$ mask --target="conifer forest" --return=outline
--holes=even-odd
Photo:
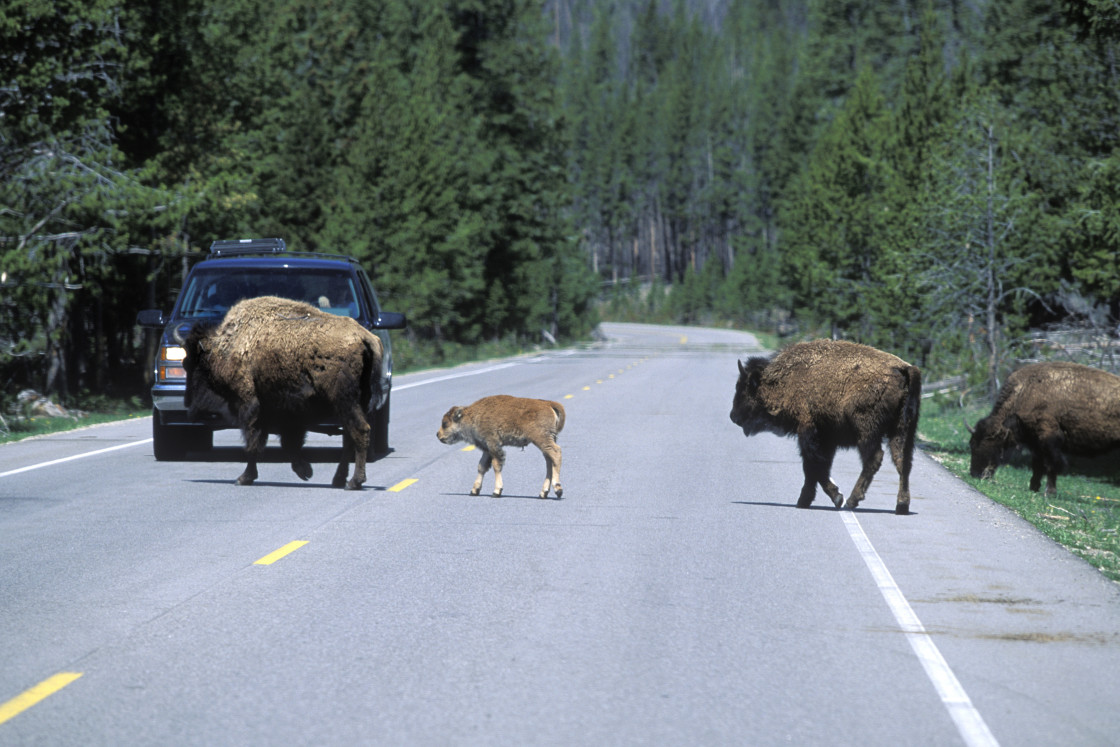
[[[105,391],[143,376],[150,345],[135,319],[141,308],[170,308],[185,271],[218,238],[283,237],[292,250],[352,254],[369,270],[385,308],[408,314],[402,341],[433,346],[586,339],[603,313],[635,320],[738,325],[788,336],[834,336],[878,346],[923,367],[927,378],[965,376],[986,394],[1013,365],[1059,339],[1109,366],[1120,317],[1120,6],[1110,0],[99,0],[0,0],[0,403],[25,385],[63,396]]]

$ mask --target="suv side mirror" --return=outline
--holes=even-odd
[[[137,317],[137,323],[139,326],[148,327],[162,328],[167,322],[162,311],[157,309],[144,310],[139,311]]]
[[[405,314],[396,312],[381,311],[373,324],[374,329],[402,329],[407,326],[407,322]]]

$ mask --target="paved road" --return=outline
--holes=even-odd
[[[358,494],[328,488],[339,441],[312,438],[316,475],[306,484],[276,460],[263,464],[257,486],[232,485],[243,466],[234,433],[220,434],[214,454],[193,462],[155,463],[146,419],[0,446],[0,744],[99,745],[414,745],[1079,744],[1116,744],[1120,725],[1120,588],[920,455],[912,479],[912,516],[892,514],[897,480],[888,462],[858,512],[837,512],[822,494],[810,511],[794,508],[802,475],[794,441],[763,435],[746,440],[728,419],[738,358],[758,351],[750,335],[720,330],[606,325],[609,341],[589,347],[397,377],[393,397],[392,454],[370,466],[367,488]],[[563,500],[537,500],[545,462],[534,448],[509,450],[503,498],[468,496],[478,454],[439,444],[434,435],[445,409],[497,392],[561,400],[565,405]],[[833,476],[847,493],[859,472],[854,453],[839,456]]]

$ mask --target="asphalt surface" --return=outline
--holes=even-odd
[[[153,460],[148,418],[0,446],[0,745],[449,745],[769,745],[1117,744],[1120,725],[1120,587],[919,453],[912,476],[912,515],[893,515],[897,478],[887,459],[859,511],[837,511],[822,493],[808,511],[794,507],[802,479],[795,441],[764,434],[746,439],[728,418],[739,359],[760,352],[750,335],[721,330],[604,324],[608,339],[595,345],[397,377],[392,398],[391,454],[371,464],[363,492],[329,488],[341,439],[309,438],[313,479],[302,483],[271,447],[254,487],[232,484],[244,466],[236,432],[219,433],[214,452],[171,464]],[[563,500],[537,498],[546,465],[536,448],[508,449],[504,497],[469,495],[479,455],[436,441],[441,414],[496,392],[563,402]],[[840,453],[832,475],[846,495],[858,476],[858,458]]]

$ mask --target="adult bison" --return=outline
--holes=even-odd
[[[845,505],[853,509],[860,503],[883,458],[882,440],[888,438],[892,459],[900,478],[895,513],[909,513],[909,478],[920,406],[921,370],[895,356],[867,346],[845,341],[817,340],[792,345],[771,359],[756,356],[739,365],[739,375],[730,418],[748,437],[764,431],[798,438],[805,480],[797,505],[805,509],[812,503],[818,483],[838,508],[845,501],[829,474],[837,447],[857,447],[862,458],[862,471]]]
[[[343,440],[342,457],[331,485],[359,490],[366,479],[365,470],[370,431],[368,419],[379,398],[379,373],[382,350],[380,339],[352,319],[320,311],[309,304],[271,296],[246,299],[232,306],[220,324],[197,324],[185,340],[187,382],[185,400],[193,418],[220,401],[228,407],[242,429],[249,464],[236,483],[249,486],[257,477],[257,459],[264,449],[269,433],[279,433],[283,450],[291,457],[293,472],[306,481],[312,474],[311,465],[299,455],[309,426],[334,419],[342,424]],[[351,454],[355,464],[354,475],[346,481]]]
[[[1120,447],[1120,377],[1092,367],[1066,362],[1044,362],[1024,366],[1011,374],[1001,389],[990,414],[977,423],[970,438],[971,463],[969,472],[976,478],[989,478],[1014,447],[1026,447],[1032,455],[1032,476],[1028,487],[1039,492],[1043,475],[1047,477],[1046,494],[1056,493],[1056,475],[1068,467],[1066,455],[1095,456]]]

